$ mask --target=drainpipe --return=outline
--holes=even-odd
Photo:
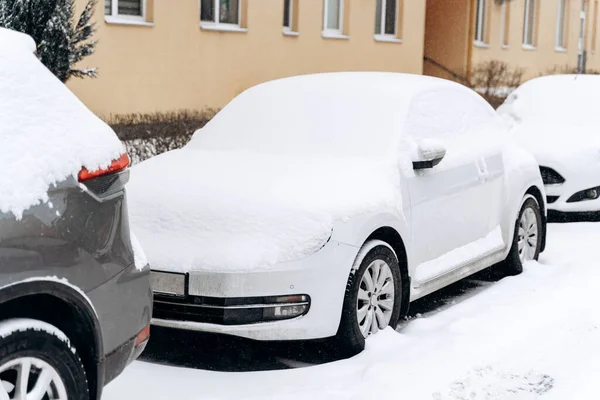
[[[467,44],[468,42],[467,52],[466,69],[465,74],[466,80],[466,84],[469,85],[471,81],[472,67],[473,47],[474,43],[474,29],[476,9],[476,0],[468,1],[469,10],[468,21],[469,19],[468,36]]]
[[[582,0],[582,6],[580,14],[580,35],[578,45],[578,51],[577,74],[585,74],[586,70],[587,53],[585,49],[585,40],[586,6],[586,0]]]

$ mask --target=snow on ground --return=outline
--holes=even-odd
[[[507,278],[458,299],[455,304],[410,322],[396,332],[389,329],[369,340],[365,351],[354,358],[310,367],[289,370],[237,373],[213,372],[205,370],[172,367],[137,361],[106,389],[105,400],[116,400],[133,398],[158,399],[336,399],[391,398],[448,400],[465,399],[597,399],[596,378],[600,372],[600,313],[596,312],[600,299],[600,266],[598,244],[600,240],[600,223],[550,225],[547,250],[538,263],[529,263],[521,276]]]

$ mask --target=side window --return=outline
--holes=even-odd
[[[474,93],[470,93],[460,88],[449,88],[427,91],[414,97],[410,106],[405,125],[404,133],[416,139],[430,138],[439,140],[446,144],[470,133],[484,135],[490,132],[492,128],[497,127],[501,122],[495,112],[488,103]]]

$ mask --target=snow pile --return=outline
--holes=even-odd
[[[600,315],[597,311],[600,295],[597,288],[600,277],[597,244],[600,239],[600,224],[579,224],[549,225],[548,247],[540,263],[528,263],[523,274],[483,286],[444,309],[411,321],[399,333],[389,329],[381,332],[367,341],[367,348],[363,353],[350,359],[312,367],[287,370],[240,373],[227,373],[167,366],[137,361],[106,389],[105,398],[109,400],[137,397],[149,400],[171,398],[188,400],[203,399],[220,399],[337,400],[376,398],[386,399],[475,400],[534,400],[596,399],[598,391],[596,379],[600,370]]]
[[[203,270],[208,271],[269,269],[277,264],[306,257],[321,248],[330,237],[336,221],[365,213],[386,211],[400,215],[401,209],[399,165],[401,160],[410,165],[410,155],[401,156],[401,141],[406,111],[413,95],[427,89],[457,85],[440,79],[412,75],[381,73],[338,73],[302,76],[274,81],[251,88],[236,98],[195,135],[184,149],[166,153],[133,167],[129,187],[131,221],[154,269],[176,271]]]
[[[92,171],[108,164],[124,152],[122,145],[112,130],[92,113],[56,78],[38,61],[32,51],[32,39],[26,36],[0,27],[0,163],[9,172],[0,174],[0,212],[13,212],[18,217],[31,206],[47,200],[47,191],[50,186],[78,173],[83,166]]]

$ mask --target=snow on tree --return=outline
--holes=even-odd
[[[75,0],[0,0],[0,26],[22,32],[31,36],[37,42],[37,54],[42,63],[62,81],[66,82],[71,77],[81,78],[98,76],[96,69],[80,69],[76,65],[86,57],[94,53],[96,42],[92,37],[95,31],[95,25],[91,20],[98,0],[89,0],[75,24]]]

